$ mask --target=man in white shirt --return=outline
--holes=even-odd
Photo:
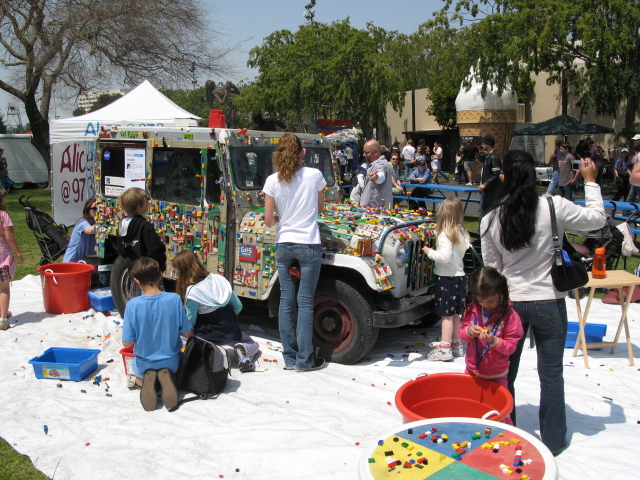
[[[408,176],[412,169],[414,160],[415,149],[413,146],[414,141],[410,138],[402,151],[402,156],[404,160],[405,169],[404,176],[405,181],[407,180]]]

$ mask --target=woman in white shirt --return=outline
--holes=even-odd
[[[530,327],[535,338],[538,360],[537,368],[541,387],[539,417],[541,439],[554,455],[560,454],[567,446],[563,370],[563,355],[568,323],[565,299],[566,293],[554,290],[550,272],[553,260],[552,233],[550,211],[546,197],[538,197],[534,159],[529,153],[519,150],[511,150],[502,162],[503,180],[496,204],[496,208],[483,217],[480,227],[483,259],[486,266],[494,267],[508,279],[510,298],[523,323],[524,335],[510,359],[508,378],[509,391],[515,396],[514,387],[525,337]],[[581,160],[580,171],[585,181],[585,208],[559,196],[552,196],[560,236],[566,227],[587,232],[605,226],[605,213],[599,185],[595,181],[598,172],[592,160]],[[516,425],[515,408],[510,416]]]
[[[276,150],[274,160],[278,171],[267,178],[263,190],[265,197],[265,224],[270,227],[278,224],[276,238],[276,257],[281,293],[279,312],[279,326],[286,370],[295,370],[301,372],[319,369],[324,366],[324,358],[314,358],[314,350],[312,341],[313,329],[313,302],[321,265],[321,241],[317,219],[318,213],[324,210],[324,189],[327,183],[319,169],[302,167],[302,161],[306,153],[299,138],[292,134],[284,134]],[[293,313],[296,302],[296,288],[289,269],[299,263],[300,278],[297,299],[298,312],[296,329],[293,318]],[[279,215],[274,215],[276,207]]]

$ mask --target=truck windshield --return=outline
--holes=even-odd
[[[272,160],[276,145],[272,147],[230,147],[232,174],[236,187],[241,190],[261,190],[267,177],[276,171]],[[316,168],[322,172],[328,186],[333,186],[335,182],[329,149],[320,147],[306,147],[306,153],[304,161],[304,166]]]
[[[199,149],[186,149],[154,148],[153,153],[151,194],[154,200],[192,205],[197,205],[201,204],[200,194],[201,190],[198,176],[201,172],[201,154]]]

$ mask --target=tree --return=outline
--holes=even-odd
[[[626,104],[625,125],[622,136],[629,138],[633,135],[635,122],[640,110],[640,80],[637,71],[640,60],[640,9],[637,0],[613,0],[606,2],[589,0],[445,0],[444,14],[455,4],[450,19],[469,24],[474,31],[478,53],[477,75],[485,84],[494,83],[502,89],[509,79],[517,84],[529,81],[532,73],[549,72],[549,83],[561,83],[568,94],[577,96],[579,107],[584,111],[594,107],[596,114],[615,116],[619,108]]]
[[[224,59],[230,49],[215,47],[215,33],[205,21],[201,2],[197,0],[81,0],[0,0],[0,60],[5,72],[0,80],[0,88],[18,98],[23,104],[33,132],[33,143],[49,163],[49,112],[54,86],[59,96],[66,86],[77,94],[90,90],[109,87],[115,81],[122,84],[135,85],[145,78],[152,78],[158,85],[175,85],[190,83],[191,77],[184,72],[198,72],[206,76],[227,71]]]
[[[395,37],[395,31],[389,34],[370,24],[366,30],[357,30],[346,20],[330,24],[315,23],[302,26],[294,34],[287,30],[277,31],[265,38],[262,45],[251,50],[248,64],[261,72],[251,87],[251,102],[267,116],[283,121],[290,128],[304,129],[320,111],[334,118],[350,119],[359,124],[367,138],[372,138],[374,128],[380,128],[386,125],[386,106],[390,103],[395,110],[403,108],[405,84],[401,75],[393,66],[393,58],[388,50]]]
[[[414,67],[414,71],[421,72],[421,76],[413,75],[418,78],[420,83],[413,88],[424,88],[428,90],[427,98],[431,100],[431,104],[427,109],[427,113],[434,116],[439,125],[446,129],[457,128],[457,115],[455,102],[462,83],[468,75],[471,67],[474,63],[476,58],[476,53],[469,29],[457,29],[450,26],[447,16],[439,16],[433,20],[420,25],[418,31],[410,36],[409,43],[415,53],[414,57],[420,66]]]
[[[0,116],[0,134],[6,134],[8,133],[6,124],[4,122],[4,118],[1,114]]]

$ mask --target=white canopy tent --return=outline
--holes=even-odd
[[[179,127],[196,126],[199,118],[178,106],[145,80],[145,81],[121,98],[99,110],[80,116],[50,121],[50,144],[73,140],[89,140],[97,137],[101,127],[111,127],[116,126],[120,129],[128,127]]]

